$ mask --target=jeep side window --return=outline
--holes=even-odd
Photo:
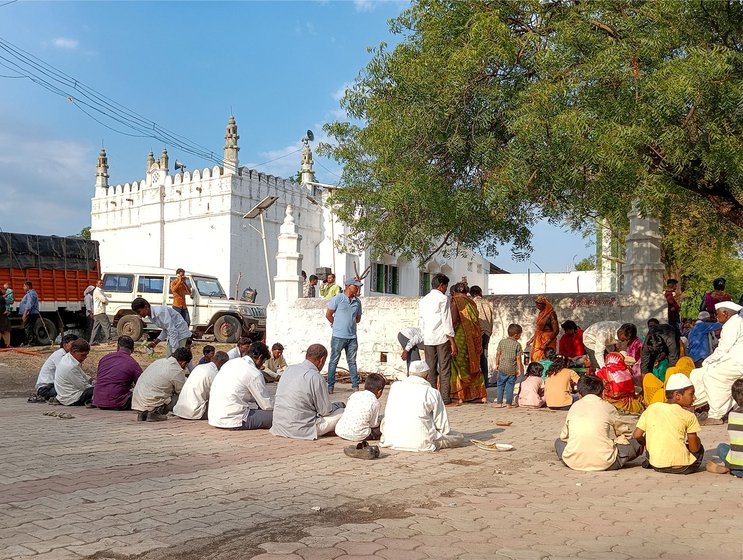
[[[139,278],[138,287],[137,291],[145,293],[157,293],[162,294],[163,290],[164,278],[161,276],[149,276],[141,275]]]
[[[106,274],[104,278],[104,284],[103,288],[104,292],[131,293],[133,290],[134,275]]]

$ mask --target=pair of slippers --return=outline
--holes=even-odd
[[[380,454],[380,450],[378,446],[370,446],[365,440],[355,445],[348,446],[344,448],[344,454],[352,458],[363,459],[368,460],[378,458]]]
[[[43,413],[43,415],[53,417],[57,417],[63,419],[71,419],[75,417],[72,414],[65,412],[52,411],[48,411]]]

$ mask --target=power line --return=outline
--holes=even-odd
[[[14,3],[18,1],[19,0],[10,0],[4,3],[0,4],[0,8]]]

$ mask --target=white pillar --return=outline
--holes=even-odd
[[[302,279],[301,274],[302,256],[300,252],[301,236],[297,232],[293,214],[293,209],[291,205],[287,205],[284,220],[280,228],[280,233],[278,237],[278,251],[276,256],[277,268],[277,273],[273,280],[275,289],[274,300],[277,304],[290,304],[302,296]]]
[[[622,291],[638,298],[656,298],[662,294],[665,268],[661,260],[661,246],[662,238],[659,228],[659,220],[652,217],[640,217],[636,203],[628,215],[630,222],[630,229],[626,241],[626,249],[625,262],[622,269],[624,279]]]

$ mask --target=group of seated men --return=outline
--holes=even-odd
[[[37,381],[37,397],[46,400],[54,398],[62,405],[92,407],[111,410],[136,410],[141,421],[159,421],[167,419],[168,412],[187,420],[207,419],[211,426],[228,430],[269,429],[273,435],[295,439],[313,440],[332,432],[349,441],[380,440],[380,446],[409,451],[434,451],[463,444],[463,436],[450,430],[447,414],[441,395],[427,380],[429,369],[424,361],[411,362],[410,377],[391,386],[384,416],[379,414],[379,400],[387,383],[378,373],[367,376],[364,390],[352,394],[347,404],[331,401],[326,380],[320,373],[328,357],[328,350],[321,344],[313,344],[307,349],[304,361],[287,367],[282,355],[283,347],[277,343],[270,352],[264,343],[241,340],[231,352],[218,352],[207,345],[200,363],[189,372],[192,356],[190,348],[176,348],[171,355],[154,361],[144,371],[132,356],[135,341],[126,336],[119,337],[116,350],[100,360],[94,385],[81,367],[90,350],[88,343],[74,335],[65,335],[59,349],[50,356],[42,368]],[[278,383],[274,398],[269,394],[266,383],[278,378]]]

